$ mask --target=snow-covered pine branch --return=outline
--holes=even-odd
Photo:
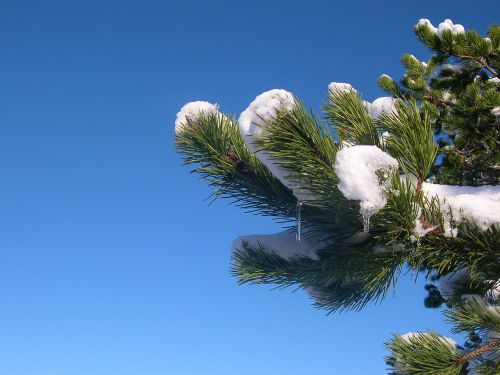
[[[438,283],[427,287],[437,305],[446,302],[451,308],[447,314],[457,331],[469,334],[469,346],[459,347],[444,337],[432,332],[395,336],[387,345],[395,374],[433,373],[454,374],[491,374],[500,369],[500,314],[498,310],[500,275],[500,153],[499,129],[500,88],[498,81],[500,46],[500,26],[491,26],[486,37],[446,19],[435,27],[429,20],[421,19],[414,27],[415,34],[433,53],[425,62],[407,53],[400,60],[407,71],[399,81],[383,74],[377,83],[391,95],[368,101],[349,83],[329,83],[324,119],[307,111],[296,95],[277,88],[260,94],[235,121],[220,112],[218,106],[205,102],[190,102],[180,110],[175,121],[176,145],[189,165],[215,188],[215,196],[227,197],[248,211],[277,218],[304,230],[302,236],[297,236],[293,229],[270,235],[240,236],[232,245],[233,272],[241,282],[270,283],[299,286],[308,291],[317,306],[330,312],[363,308],[369,301],[382,301],[405,267],[414,273],[423,272],[428,281]]]

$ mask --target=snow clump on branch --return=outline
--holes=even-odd
[[[212,104],[208,102],[204,101],[196,101],[185,104],[177,114],[175,124],[175,130],[176,134],[183,130],[187,125],[188,127],[191,120],[193,122],[197,120],[201,117],[206,116],[220,114],[219,109],[217,104]]]
[[[427,19],[420,19],[415,26],[417,29],[421,27],[427,26],[430,30],[440,38],[442,38],[443,33],[446,31],[450,31],[454,35],[466,32],[462,24],[454,24],[451,19],[446,19],[438,25],[438,28],[434,27],[432,23]]]
[[[297,241],[295,233],[288,231],[284,231],[275,234],[267,235],[255,235],[241,236],[234,240],[231,249],[234,259],[236,260],[235,254],[243,249],[243,244],[246,243],[253,249],[260,249],[268,254],[273,253],[285,259],[293,259],[305,257],[315,260],[319,259],[316,251],[324,247],[326,243],[318,236],[312,237],[304,236],[301,241]]]
[[[397,99],[390,97],[380,97],[373,101],[370,106],[370,114],[373,120],[379,119],[382,115],[389,115],[395,113],[395,106]]]
[[[466,268],[461,268],[449,274],[439,278],[437,281],[437,285],[439,290],[442,297],[446,299],[453,299],[455,296],[460,285],[468,282],[469,280],[470,270]]]
[[[405,334],[400,336],[404,341],[408,342],[408,343],[421,337],[425,337],[429,335],[429,333],[425,332],[409,332]],[[452,347],[452,348],[456,348],[457,344],[455,340],[442,336],[444,337],[440,337],[440,341]]]
[[[488,185],[475,187],[469,186],[463,186],[443,185],[428,183],[423,183],[422,188],[423,192],[427,194],[429,198],[436,195],[439,199],[441,208],[445,216],[444,231],[444,235],[448,237],[453,237],[457,235],[457,229],[452,226],[453,221],[469,220],[483,230],[487,230],[491,226],[500,223],[500,185]]]
[[[439,24],[437,32],[438,36],[441,37],[444,31],[450,31],[454,35],[462,33],[466,32],[465,31],[463,25],[459,24],[453,24],[453,22],[449,19],[445,19],[444,21]]]
[[[328,88],[329,92],[339,91],[342,92],[347,92],[351,91],[355,93],[357,93],[357,90],[354,89],[352,85],[348,83],[332,82],[328,85]]]
[[[245,111],[242,112],[238,120],[239,127],[247,146],[271,172],[276,177],[286,186],[292,190],[295,196],[299,199],[312,199],[298,184],[288,178],[289,172],[283,168],[265,151],[259,149],[256,140],[267,133],[266,125],[277,119],[280,115],[292,112],[296,104],[293,94],[283,89],[273,89],[258,95]]]
[[[373,101],[372,103],[367,101],[363,100],[363,104],[374,121],[384,114],[388,115],[395,112],[395,104],[397,99],[390,97],[380,97]],[[356,89],[354,89],[352,85],[348,83],[331,82],[328,86],[328,91],[333,93],[334,92],[342,93],[343,92],[352,92],[356,94],[358,93]],[[391,78],[386,75],[382,75],[389,78]]]
[[[386,199],[384,187],[380,183],[377,172],[382,173],[388,178],[391,172],[397,169],[399,165],[396,159],[375,146],[361,145],[346,147],[336,153],[335,172],[340,181],[338,188],[348,200],[360,200],[360,211],[362,215],[372,215],[379,211],[386,203]]]

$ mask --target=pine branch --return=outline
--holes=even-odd
[[[497,280],[500,273],[500,253],[499,249],[500,239],[500,231],[498,226],[493,226],[486,230],[482,230],[475,225],[467,221],[464,221],[459,224],[457,237],[448,238],[438,233],[430,233],[420,240],[420,245],[415,250],[414,254],[410,262],[410,266],[415,269],[423,268],[434,271],[438,275],[444,275],[458,269],[467,268],[472,282],[476,279],[485,280]]]
[[[431,375],[460,375],[465,364],[459,362],[462,356],[444,337],[432,332],[427,333],[416,333],[411,336],[405,338],[395,335],[393,339],[386,343],[387,349],[391,351],[393,356],[392,361],[397,373]]]
[[[346,310],[360,310],[368,303],[372,301],[380,301],[384,299],[391,286],[395,285],[404,263],[408,256],[408,252],[403,251],[393,252],[385,252],[374,254],[371,249],[373,242],[369,241],[357,246],[342,244],[332,244],[319,251],[319,260],[314,260],[307,258],[285,259],[276,254],[270,249],[265,248],[261,245],[256,247],[244,242],[241,247],[233,256],[235,261],[231,272],[239,279],[240,283],[274,283],[283,286],[297,285],[304,289],[312,289],[316,291],[315,304],[318,308],[325,309],[329,313]]]
[[[455,309],[446,311],[445,314],[449,322],[453,323],[455,333],[467,333],[472,331],[485,334],[486,332],[491,331],[500,332],[500,310],[496,311],[496,306],[487,307],[479,295],[475,298],[469,298],[468,301],[452,305]]]
[[[303,215],[304,225],[329,233],[332,238],[341,238],[352,235],[360,230],[359,207],[357,203],[346,199],[337,187],[339,181],[333,169],[337,146],[332,136],[322,125],[319,119],[313,115],[309,114],[302,103],[298,102],[293,111],[279,116],[272,122],[264,124],[265,131],[255,142],[260,150],[264,151],[281,167],[288,171],[287,179],[297,186],[296,190],[300,191],[304,197]]]
[[[415,100],[396,106],[396,113],[382,115],[377,124],[380,128],[388,130],[390,135],[387,140],[387,149],[390,154],[397,158],[406,174],[412,174],[417,177],[417,196],[420,191],[424,179],[428,175],[433,164],[437,153],[437,146],[434,142],[433,137],[432,125],[426,111],[421,112]]]
[[[366,107],[354,91],[350,90],[337,89],[329,91],[329,101],[327,102],[324,110],[327,118],[337,131],[339,136],[340,141],[347,141],[355,144],[372,145],[380,145],[380,139],[376,128],[370,116]]]
[[[178,151],[184,155],[184,165],[194,165],[192,172],[197,173],[212,186],[216,187],[215,197],[227,198],[237,205],[250,212],[256,212],[263,215],[276,217],[285,220],[294,220],[296,200],[288,189],[281,184],[253,154],[249,152],[244,143],[237,125],[227,117],[220,115],[201,116],[196,122],[191,121],[177,136],[175,143]]]

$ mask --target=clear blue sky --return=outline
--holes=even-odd
[[[313,308],[304,293],[253,286],[238,286],[228,272],[230,242],[240,234],[275,233],[280,227],[266,219],[248,215],[221,201],[208,208],[203,199],[209,195],[208,187],[182,167],[172,145],[175,114],[184,103],[194,100],[216,101],[225,112],[239,114],[258,93],[273,88],[287,88],[318,109],[330,81],[349,81],[370,100],[382,94],[375,83],[379,74],[401,75],[399,56],[408,51],[423,59],[427,55],[414,36],[411,27],[421,17],[430,18],[434,25],[447,18],[484,32],[497,15],[493,8],[464,1],[244,1],[18,1],[1,0],[0,9],[0,375],[280,375],[385,374],[383,341],[394,333],[433,328],[448,333],[439,311],[423,309],[423,283],[403,280],[394,298],[358,313],[329,316]]]

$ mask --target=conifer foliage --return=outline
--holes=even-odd
[[[399,81],[383,74],[377,83],[390,95],[368,103],[351,84],[331,82],[322,117],[310,112],[296,96],[284,90],[272,90],[259,95],[237,119],[221,113],[217,106],[206,102],[189,102],[177,115],[175,144],[187,164],[214,188],[214,197],[226,198],[246,211],[272,217],[287,225],[289,229],[274,235],[240,237],[233,242],[233,273],[241,283],[273,283],[285,286],[299,286],[309,293],[316,306],[329,312],[362,309],[367,303],[382,301],[405,269],[422,274],[429,281],[425,306],[431,308],[446,306],[445,315],[455,332],[464,334],[466,341],[461,345],[435,332],[412,332],[387,339],[387,361],[391,374],[500,374],[500,109],[500,25],[491,25],[485,37],[447,19],[435,28],[429,20],[422,19],[413,27],[418,39],[430,49],[432,55],[424,62],[407,53],[400,59],[407,71]]]

